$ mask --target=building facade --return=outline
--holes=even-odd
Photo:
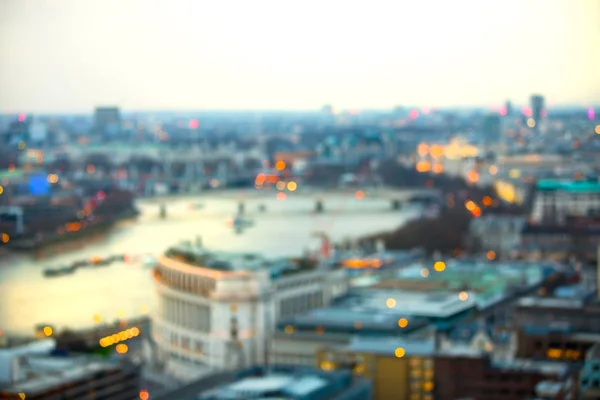
[[[160,260],[154,272],[157,297],[157,309],[152,318],[152,335],[167,360],[167,369],[170,374],[182,380],[194,379],[212,370],[233,368],[259,364],[265,361],[267,349],[266,344],[277,320],[326,305],[335,297],[346,292],[347,288],[346,272],[342,269],[321,268],[318,263],[310,260],[268,260],[252,254],[220,254],[208,252],[199,245],[187,244],[170,248]]]

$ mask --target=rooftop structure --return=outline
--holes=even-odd
[[[73,399],[86,397],[90,390],[95,392],[95,399],[116,399],[129,400],[137,396],[139,392],[139,369],[135,366],[84,355],[66,355],[56,356],[51,353],[55,344],[53,340],[42,340],[22,346],[0,350],[0,398],[15,398],[21,394],[25,394],[28,399],[48,399],[51,394]]]

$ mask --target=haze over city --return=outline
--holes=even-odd
[[[499,2],[465,1],[442,2],[406,1],[358,3],[336,1],[320,2],[236,1],[206,2],[183,0],[155,1],[6,0],[0,3],[0,58],[4,61],[0,71],[0,112],[88,112],[99,104],[115,104],[126,110],[227,109],[315,109],[328,102],[340,108],[389,108],[395,105],[438,106],[498,106],[507,98],[518,104],[526,104],[530,94],[543,91],[550,107],[556,104],[588,106],[600,102],[600,60],[596,49],[600,48],[600,1],[507,1]]]

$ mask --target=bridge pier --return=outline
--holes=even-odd
[[[322,213],[324,210],[324,208],[322,200],[317,200],[315,204],[315,212],[318,213]]]
[[[401,202],[399,200],[395,199],[391,201],[391,206],[392,210],[399,210],[401,207]]]
[[[245,206],[244,202],[241,202],[241,200],[238,204],[238,214],[240,215],[244,214],[245,210]]]
[[[160,206],[160,218],[166,218],[167,213],[167,209],[165,204],[163,203],[161,203]]]

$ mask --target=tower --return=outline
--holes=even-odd
[[[530,101],[532,112],[532,118],[535,120],[536,124],[545,116],[545,100],[543,96],[539,95],[532,95]]]

